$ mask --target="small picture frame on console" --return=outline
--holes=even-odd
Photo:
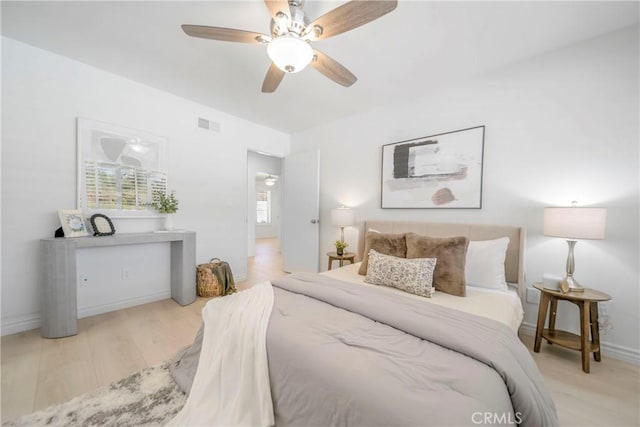
[[[93,231],[93,236],[109,236],[115,234],[115,229],[112,220],[107,216],[103,214],[98,213],[90,216],[90,224]]]
[[[59,210],[58,214],[64,233],[64,237],[78,237],[87,236],[88,234],[86,226],[83,215],[81,210]]]

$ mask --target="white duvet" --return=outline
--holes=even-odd
[[[274,301],[273,289],[270,282],[264,282],[238,293],[209,301],[203,310],[204,330],[202,347],[197,370],[189,396],[183,408],[168,424],[172,426],[268,426],[274,424],[274,418],[268,370],[266,344],[266,333]]]
[[[409,298],[418,299],[427,304],[435,304],[462,311],[498,321],[508,326],[517,333],[523,318],[524,313],[520,299],[517,292],[511,288],[507,291],[493,290],[467,286],[466,291],[466,297],[459,297],[440,292],[436,292],[430,299],[404,292],[398,289],[364,283],[365,276],[357,274],[361,263],[356,263],[338,269],[326,271],[321,274],[337,279],[366,286],[374,286],[382,288],[389,292],[402,294]]]

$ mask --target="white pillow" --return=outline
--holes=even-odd
[[[434,269],[436,264],[436,258],[419,258],[409,259],[396,257],[379,253],[371,248],[368,257],[368,265],[365,282],[371,284],[387,286],[399,289],[406,292],[429,298],[433,295],[434,289],[432,286]]]
[[[466,258],[465,269],[465,280],[467,285],[470,286],[507,291],[507,286],[504,265],[509,238],[505,237],[494,240],[480,241],[469,241]]]

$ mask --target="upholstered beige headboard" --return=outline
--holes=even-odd
[[[364,237],[367,229],[372,229],[386,233],[403,233],[410,232],[433,237],[445,237],[464,236],[471,240],[489,240],[504,237],[509,237],[510,242],[508,246],[505,262],[505,270],[507,282],[518,284],[520,296],[523,296],[525,286],[524,271],[524,255],[525,231],[523,227],[490,225],[441,223],[408,222],[369,220],[363,222],[359,235],[358,248],[358,259],[362,259],[364,251]]]

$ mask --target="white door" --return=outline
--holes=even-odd
[[[284,271],[289,272],[303,271],[308,272],[319,272],[319,151],[312,151],[292,154],[284,158],[284,164],[282,226],[282,250],[284,261]]]

